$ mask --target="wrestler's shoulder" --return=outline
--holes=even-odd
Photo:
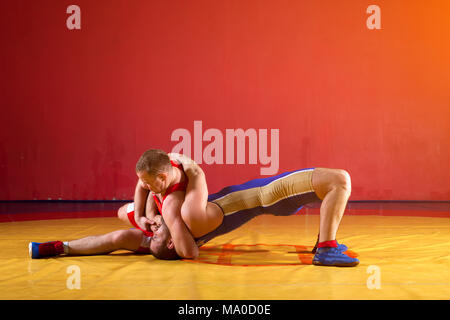
[[[178,203],[182,203],[184,200],[185,195],[185,191],[179,190],[172,192],[166,196],[164,200],[164,204],[173,205]]]
[[[169,158],[173,161],[177,161],[182,164],[184,165],[196,163],[191,158],[182,154],[176,153],[168,153]]]

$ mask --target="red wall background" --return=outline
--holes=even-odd
[[[448,1],[382,1],[216,0],[164,1],[118,0],[28,1],[1,1],[0,37],[1,106],[0,129],[0,200],[66,199],[73,200],[131,199],[136,181],[134,166],[141,153],[150,148],[162,148],[169,152],[175,144],[170,138],[176,128],[186,128],[193,134],[193,120],[202,120],[203,129],[216,128],[225,133],[225,129],[279,129],[279,172],[305,167],[320,166],[347,169],[352,176],[353,190],[351,200],[450,200],[450,25]],[[218,191],[221,187],[259,177],[261,164],[203,165],[211,192]],[[381,8],[381,30],[370,30],[366,27],[367,7],[373,3]],[[75,4],[81,8],[81,30],[67,30],[67,6]]]

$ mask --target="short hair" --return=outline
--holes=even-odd
[[[170,159],[167,153],[162,150],[158,149],[150,149],[145,151],[139,159],[136,165],[136,172],[146,172],[150,175],[155,175],[161,172],[164,172],[170,169]]]
[[[175,247],[174,247],[171,249],[168,248],[167,245],[163,244],[165,245],[158,246],[155,251],[152,251],[153,256],[158,259],[165,260],[177,260],[182,258],[176,253]]]
[[[155,250],[151,250],[154,257],[162,260],[174,260],[181,259],[181,258],[177,253],[175,249],[175,247],[169,248],[167,246],[168,239],[171,237],[170,232],[164,220],[161,215],[161,220],[162,224],[161,227],[163,232],[164,230],[162,237],[164,240],[157,246]]]

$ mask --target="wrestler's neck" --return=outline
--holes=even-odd
[[[172,167],[171,170],[171,171],[168,175],[167,185],[164,192],[162,194],[164,195],[168,189],[174,185],[183,181],[184,180],[184,176],[181,170],[176,167]]]

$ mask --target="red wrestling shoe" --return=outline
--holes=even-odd
[[[32,259],[36,259],[59,255],[64,253],[64,249],[63,242],[59,241],[52,241],[50,242],[40,243],[34,242],[30,242],[29,245],[29,254]]]

